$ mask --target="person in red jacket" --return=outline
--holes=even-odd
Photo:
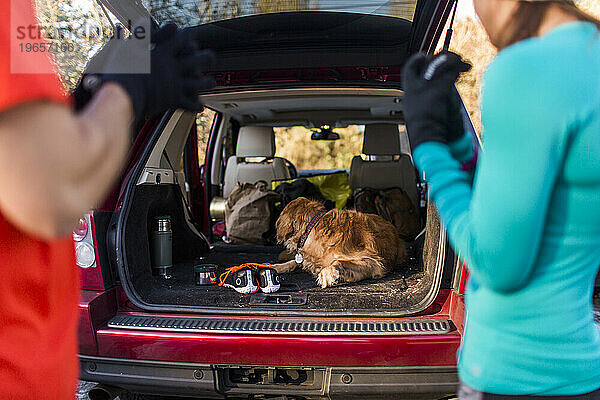
[[[119,174],[131,140],[131,124],[135,119],[173,107],[197,110],[202,109],[197,92],[212,86],[212,80],[204,76],[202,69],[211,59],[210,52],[200,52],[190,34],[169,24],[151,36],[153,45],[144,47],[134,40],[115,41],[103,51],[103,63],[85,86],[81,83],[74,100],[66,95],[53,67],[47,52],[20,53],[20,44],[35,39],[28,28],[37,24],[31,2],[23,0],[0,0],[0,274],[0,399],[73,399],[78,373],[76,334],[78,290],[78,271],[74,262],[74,247],[70,235],[75,222],[86,211],[101,201]],[[149,73],[129,74],[121,73],[129,56],[149,52]]]

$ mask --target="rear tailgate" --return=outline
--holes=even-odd
[[[264,1],[251,10],[244,9],[244,5],[234,13],[214,8],[211,15],[190,5],[196,2],[168,0],[159,7],[144,7],[137,1],[100,0],[125,24],[138,20],[142,14],[160,24],[170,19],[197,31],[201,47],[213,49],[219,58],[213,72],[218,73],[218,85],[240,84],[249,85],[270,82],[308,81],[341,81],[345,82],[370,80],[393,83],[397,87],[400,79],[400,68],[411,54],[420,51],[432,52],[442,33],[455,0],[408,0],[355,2],[323,2],[279,1],[277,7],[272,2]],[[281,71],[266,77],[265,71]],[[259,11],[264,2],[267,11]],[[268,12],[282,9],[286,12]],[[236,16],[228,19],[221,19],[227,16]],[[218,1],[214,7],[222,6]]]

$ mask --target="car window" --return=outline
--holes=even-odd
[[[416,6],[417,0],[282,0],[223,0],[201,1],[193,0],[142,0],[142,3],[158,23],[162,23],[166,21],[175,21],[181,26],[193,26],[205,23],[237,17],[278,12],[303,11],[319,11],[357,13],[393,16],[412,21]]]
[[[204,165],[207,147],[211,129],[216,115],[216,112],[206,107],[202,112],[197,114],[196,120],[197,134],[198,156],[199,164],[200,166]]]
[[[344,128],[336,128],[332,130],[340,135],[340,139],[334,141],[310,140],[313,130],[303,127],[295,127],[275,128],[276,156],[288,159],[298,169],[350,169],[352,158],[361,153],[363,141],[364,125],[352,125]]]

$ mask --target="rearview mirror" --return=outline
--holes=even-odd
[[[318,130],[314,131],[311,135],[311,140],[336,140],[340,139],[340,135],[337,133],[332,131],[331,127],[327,126],[323,127],[322,127]]]

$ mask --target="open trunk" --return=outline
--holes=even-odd
[[[219,58],[213,72],[218,85],[211,93],[202,93],[203,103],[216,112],[221,123],[211,132],[204,171],[203,193],[198,202],[190,200],[192,212],[205,224],[208,205],[213,197],[224,196],[222,184],[227,160],[220,149],[227,127],[248,125],[278,127],[300,126],[310,128],[387,123],[403,124],[400,84],[401,67],[408,57],[418,51],[433,52],[454,2],[450,0],[415,0],[373,1],[339,8],[340,4],[316,2],[315,6],[267,9],[245,8],[233,14],[220,13],[225,2],[219,2],[214,14],[199,14],[194,2],[183,1],[184,6],[153,7],[148,2],[101,0],[122,21],[136,20],[143,15],[150,16],[159,24],[168,18],[197,31],[200,47],[213,49]],[[410,246],[410,256],[385,278],[323,289],[317,287],[314,278],[305,273],[282,274],[282,291],[269,295],[242,295],[229,288],[195,286],[192,266],[199,263],[217,263],[221,273],[226,267],[246,262],[276,262],[281,247],[233,246],[218,242],[210,243],[194,228],[185,203],[187,184],[200,186],[200,182],[186,182],[179,162],[195,116],[176,111],[164,118],[141,159],[132,172],[115,225],[115,257],[123,287],[129,299],[137,306],[145,310],[266,315],[348,315],[401,316],[422,312],[431,305],[440,290],[446,250],[446,239],[433,206],[428,207],[425,232]],[[161,215],[170,215],[173,234],[173,267],[171,280],[163,280],[152,275],[149,244],[153,219]],[[185,5],[194,5],[189,13]],[[203,210],[194,207],[203,202]],[[214,15],[207,19],[201,15]]]
[[[116,246],[122,284],[130,300],[140,308],[157,311],[197,312],[219,314],[342,316],[401,316],[419,313],[429,308],[440,291],[446,252],[446,240],[433,204],[427,206],[425,230],[409,246],[409,256],[383,279],[369,280],[322,289],[316,285],[316,279],[303,271],[280,275],[282,287],[277,293],[244,295],[223,286],[195,286],[193,265],[209,263],[219,265],[217,276],[228,267],[250,262],[276,263],[282,248],[278,246],[228,245],[215,238],[209,243],[189,214],[205,214],[212,197],[223,196],[223,180],[225,165],[229,157],[225,155],[226,137],[233,137],[232,127],[248,124],[267,126],[319,126],[325,122],[334,126],[365,125],[376,123],[403,124],[398,111],[399,90],[359,88],[315,88],[220,93],[203,96],[204,102],[219,114],[211,131],[204,170],[204,208],[188,210],[187,188],[195,186],[183,172],[182,155],[195,119],[195,114],[176,111],[164,118],[149,144],[140,162],[133,171],[125,193],[117,227]],[[170,280],[152,275],[150,242],[156,216],[170,215],[173,237],[173,266]]]
[[[192,311],[219,313],[242,313],[280,315],[402,315],[420,312],[429,306],[437,294],[440,285],[442,269],[439,260],[445,249],[439,223],[434,207],[430,206],[428,210],[426,232],[410,244],[409,255],[392,273],[381,279],[369,280],[322,289],[316,285],[315,278],[304,272],[294,272],[280,275],[282,286],[279,292],[271,294],[258,293],[249,295],[241,294],[229,288],[216,286],[197,286],[194,281],[193,266],[200,263],[211,263],[219,265],[218,274],[228,267],[248,262],[263,262],[276,263],[282,246],[232,245],[218,241],[209,245],[186,221],[183,202],[177,184],[155,185],[145,184],[135,186],[124,231],[124,253],[126,261],[123,278],[130,299],[143,308],[179,311]],[[173,236],[173,266],[170,280],[152,275],[149,240],[153,226],[149,223],[156,215],[166,215],[171,216]]]

